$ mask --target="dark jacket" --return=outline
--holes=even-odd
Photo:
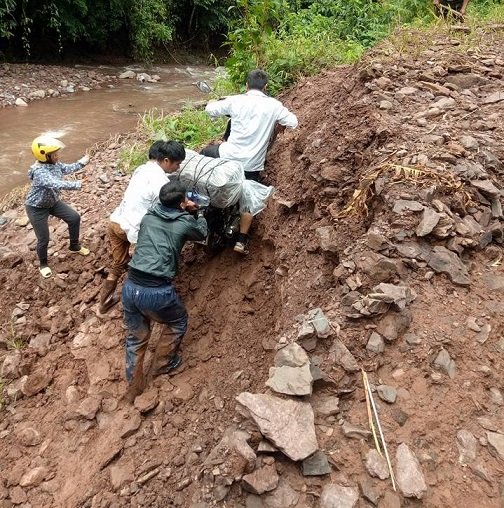
[[[81,181],[65,181],[62,176],[78,171],[84,167],[84,164],[78,162],[71,164],[66,164],[59,162],[55,164],[37,162],[33,164],[28,172],[28,176],[32,181],[32,186],[26,198],[26,204],[30,206],[42,208],[50,208],[56,204],[59,200],[59,195],[61,190],[76,190],[81,188]]]
[[[199,241],[205,239],[207,232],[207,224],[204,218],[195,219],[192,215],[182,210],[168,208],[160,204],[156,204],[143,218],[140,225],[137,244],[129,267],[152,276],[169,280],[173,279],[177,272],[180,253],[186,241]]]

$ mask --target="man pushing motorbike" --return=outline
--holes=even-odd
[[[177,273],[180,254],[186,241],[201,241],[207,236],[207,224],[196,204],[186,198],[187,190],[183,184],[177,181],[172,181],[163,185],[159,193],[159,203],[155,204],[144,216],[141,221],[136,248],[129,266],[128,275],[123,287],[122,296],[124,319],[128,332],[125,343],[126,355],[126,377],[130,385],[126,396],[129,401],[142,392],[145,385],[143,363],[151,331],[151,322],[157,322],[165,325],[159,339],[155,352],[151,371],[153,375],[168,374],[179,366],[182,360],[178,353],[181,342],[187,328],[188,318],[186,308],[178,296],[173,285],[173,280]]]
[[[221,143],[209,145],[202,150],[200,154],[210,157],[241,161],[243,165],[246,179],[254,180],[260,182],[268,148],[275,136],[286,128],[296,128],[298,124],[297,117],[277,100],[265,94],[269,77],[266,72],[256,68],[248,74],[245,94],[236,95],[208,103],[205,111],[213,117],[228,116],[231,121],[231,127],[228,138]],[[249,232],[253,217],[252,213],[242,213],[240,221],[240,232],[233,250],[244,255],[248,253]]]

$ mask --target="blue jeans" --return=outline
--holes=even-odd
[[[128,331],[125,344],[126,354],[126,377],[129,383],[136,382],[143,385],[143,363],[151,331],[150,325],[152,321],[168,325],[161,334],[154,356],[153,369],[158,371],[166,367],[178,350],[182,339],[187,329],[188,317],[186,309],[176,293],[173,285],[169,283],[158,287],[145,287],[134,283],[127,278],[122,291],[122,300],[124,312],[124,321]]]

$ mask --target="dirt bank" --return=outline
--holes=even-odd
[[[237,507],[395,507],[404,506],[497,508],[503,501],[504,424],[502,410],[503,329],[502,203],[503,108],[502,74],[504,70],[502,32],[486,34],[405,35],[381,46],[356,67],[343,67],[303,81],[283,99],[299,116],[300,128],[279,139],[268,161],[267,176],[278,190],[256,227],[251,255],[244,260],[227,251],[210,259],[197,245],[187,247],[177,285],[191,313],[190,329],[183,346],[184,370],[171,378],[158,378],[132,408],[118,402],[124,390],[121,309],[102,319],[96,313],[96,300],[107,259],[105,232],[107,215],[119,200],[128,180],[115,169],[121,142],[109,145],[89,164],[83,193],[68,194],[83,214],[83,234],[93,252],[89,259],[69,258],[61,223],[53,222],[51,256],[56,277],[42,281],[34,264],[34,234],[24,225],[22,209],[6,212],[7,223],[0,227],[0,283],[4,289],[0,315],[5,405],[0,426],[0,498],[5,506],[90,507],[128,506]],[[360,367],[368,372],[399,488],[395,494],[382,459],[373,454]],[[290,360],[275,354],[297,340],[308,352],[289,346]],[[307,313],[320,307],[314,324]],[[264,437],[279,450],[265,448]],[[314,460],[301,461],[319,448]]]
[[[104,87],[113,83],[117,78],[108,74],[104,71],[84,69],[77,67],[68,67],[49,65],[48,66],[31,64],[9,64],[5,63],[0,65],[0,107],[13,106],[23,107],[35,100],[51,97],[57,97]]]

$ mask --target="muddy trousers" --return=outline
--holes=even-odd
[[[128,331],[125,343],[126,357],[126,377],[129,383],[142,390],[144,386],[143,364],[151,330],[151,321],[161,323],[166,325],[159,339],[154,356],[152,367],[152,372],[155,374],[165,369],[178,350],[183,337],[187,329],[188,318],[186,309],[171,283],[156,287],[140,286],[127,278],[122,290],[122,300],[124,312],[124,321]]]
[[[111,250],[111,254],[113,262],[109,273],[114,275],[118,280],[127,269],[130,258],[129,252],[130,244],[126,234],[117,223],[110,221],[107,230],[107,234]]]
[[[47,249],[50,238],[49,233],[48,219],[50,215],[57,217],[67,223],[69,232],[70,248],[78,250],[79,245],[80,217],[79,213],[68,205],[58,200],[51,208],[40,208],[26,205],[26,209],[27,215],[33,227],[37,240],[37,255],[41,265],[47,265],[48,259]]]

